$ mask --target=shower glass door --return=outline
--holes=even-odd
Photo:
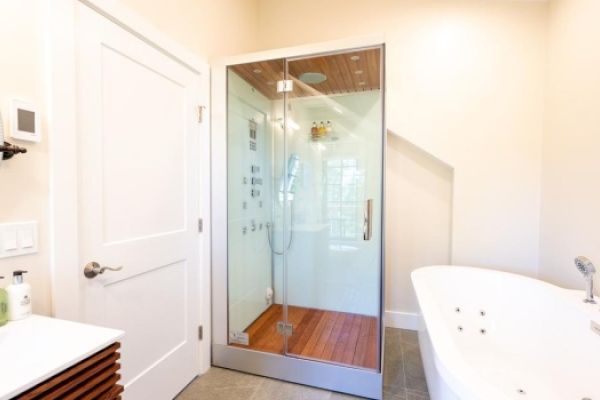
[[[290,232],[285,252],[281,261],[285,267],[274,270],[283,275],[284,288],[283,299],[287,328],[286,355],[366,369],[379,369],[382,263],[383,119],[381,47],[344,52],[286,59],[286,79],[291,82],[286,93],[286,113],[285,146],[286,164],[284,228]]]
[[[356,393],[360,394],[360,380],[377,382],[381,349],[383,140],[382,47],[373,47],[304,57],[250,62],[227,67],[227,347],[227,356],[216,356],[217,364],[234,368],[239,357],[254,357],[266,354],[305,365],[307,360],[318,361],[328,371],[350,366]],[[285,368],[270,370],[267,361],[248,358],[247,371],[284,377]],[[346,390],[342,384],[330,382],[329,387]],[[239,349],[255,351],[240,356]],[[335,382],[337,374],[330,374],[331,382]]]
[[[286,337],[278,332],[278,324],[285,319],[283,303],[283,283],[281,275],[275,272],[279,267],[285,250],[284,203],[280,189],[282,185],[285,153],[284,133],[285,129],[284,107],[285,95],[277,83],[284,80],[285,64],[283,58],[229,66],[227,72],[227,248],[228,339],[228,345],[247,349],[284,355]]]

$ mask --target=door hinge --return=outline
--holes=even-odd
[[[291,80],[279,80],[281,81],[277,81],[277,91],[278,93],[287,92],[291,92],[293,89],[293,81]]]
[[[197,107],[198,115],[198,123],[203,123],[203,117],[204,111],[206,108],[206,107],[202,105],[198,105]]]
[[[203,220],[201,217],[198,221],[198,232],[201,233],[203,232]]]
[[[203,326],[199,326],[198,329],[198,338],[200,341],[203,340]]]
[[[287,336],[292,336],[293,332],[293,328],[292,324],[287,324],[282,321],[278,321],[280,322],[277,322],[277,332],[282,335]]]

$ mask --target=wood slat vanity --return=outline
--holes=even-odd
[[[13,399],[20,400],[88,399],[115,400],[120,399],[123,391],[123,386],[119,385],[120,355],[118,351],[121,343],[115,343],[72,367],[40,384],[22,394],[18,395]]]
[[[0,366],[0,400],[120,400],[124,389],[120,383],[121,355],[120,351],[123,332],[79,323],[34,315],[24,320],[11,322],[0,328],[0,358],[3,362]]]

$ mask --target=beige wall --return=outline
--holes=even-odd
[[[159,29],[193,51],[210,59],[221,56],[234,55],[251,51],[257,46],[256,40],[258,16],[258,0],[171,0],[167,1],[143,0],[120,0],[144,17]]]
[[[401,325],[407,322],[405,312],[417,312],[418,306],[413,292],[410,273],[415,266],[442,264],[449,264],[451,256],[451,229],[453,169],[396,135],[388,134],[387,140],[386,197],[386,238],[388,245],[386,249],[386,317],[390,325]]]
[[[260,0],[258,43],[265,49],[374,33],[384,33],[387,47],[387,129],[454,168],[452,231],[452,261],[456,264],[487,266],[533,275],[537,274],[538,261],[540,188],[546,42],[547,3],[534,2],[455,0],[371,0],[368,5],[359,0],[302,1]],[[394,311],[415,311],[414,302],[405,301],[410,270],[425,263],[444,262],[443,249],[438,250],[439,257],[428,258],[426,247],[415,247],[415,237],[403,231],[402,222],[414,220],[414,207],[396,211],[387,238],[388,290],[388,303],[401,308]],[[402,187],[408,178],[399,171],[388,171],[388,189],[390,194],[403,193],[404,197],[388,198],[388,206],[405,201],[406,197],[420,198],[419,188]],[[447,205],[441,202],[418,208],[423,224],[447,233],[448,218],[438,218]],[[410,250],[419,253],[419,257],[405,258]],[[402,161],[393,159],[393,149],[389,161],[391,166]]]
[[[573,256],[584,253],[600,264],[600,248],[595,229],[600,223],[596,205],[600,192],[597,182],[600,115],[594,107],[599,102],[600,38],[595,16],[600,14],[600,4],[595,0],[556,0],[551,3],[467,0],[372,0],[369,7],[356,0],[303,1],[259,0],[210,1],[176,0],[160,7],[145,0],[122,0],[168,35],[208,59],[218,56],[373,33],[385,33],[388,46],[388,129],[405,139],[390,139],[388,177],[390,202],[425,205],[425,232],[445,232],[452,220],[452,256],[455,263],[500,267],[535,276],[539,261],[541,277],[563,285],[578,287],[582,284],[572,264]],[[0,164],[0,223],[35,219],[40,222],[40,250],[39,254],[0,261],[0,274],[6,275],[16,267],[30,269],[36,313],[51,312],[48,263],[48,141],[47,135],[40,144],[28,145],[29,153]],[[44,94],[42,0],[0,0],[0,34],[7,39],[0,44],[0,105],[5,114],[8,98],[17,97],[32,100],[44,110]],[[388,303],[396,311],[414,311],[414,302],[406,297],[408,274],[413,266],[444,261],[447,236],[438,238],[434,249],[416,248],[419,236],[388,225],[388,243],[398,247],[389,249]],[[447,180],[442,163],[453,167],[453,215],[448,218]],[[415,221],[410,206],[392,211],[389,222]],[[438,196],[427,203],[415,201],[426,194],[427,181]],[[543,120],[546,126],[543,148],[543,191],[540,187]],[[543,115],[546,72],[548,76],[545,121]],[[542,195],[541,243],[539,237],[540,191]],[[428,162],[428,152],[444,163]],[[411,142],[422,150],[410,148]]]
[[[8,285],[11,271],[22,268],[28,270],[30,274],[25,278],[32,283],[34,308],[37,312],[48,313],[51,307],[49,283],[48,214],[48,139],[44,136],[42,142],[38,144],[23,142],[17,143],[28,149],[28,153],[0,163],[0,223],[35,220],[39,221],[40,237],[38,254],[0,260],[0,274],[7,278],[1,285]],[[38,106],[38,110],[43,110],[44,104],[43,63],[43,44],[41,40],[43,16],[41,2],[34,0],[0,0],[0,35],[3,39],[0,43],[0,107],[4,118],[5,130],[8,124],[8,100],[14,97],[32,101]],[[6,140],[16,143],[13,139],[7,138]],[[46,119],[42,116],[44,125]]]
[[[25,268],[31,272],[27,278],[33,287],[33,304],[35,313],[50,314],[52,309],[50,290],[48,223],[49,178],[48,144],[51,139],[44,130],[41,144],[18,143],[28,148],[29,152],[0,164],[0,223],[33,220],[39,221],[40,237],[38,254],[0,260],[0,275],[8,276],[15,268]],[[122,0],[125,4],[144,17],[169,36],[203,57],[210,58],[252,50],[255,46],[256,22],[256,4],[250,0],[227,0],[213,1],[173,0],[168,3],[142,0]],[[0,105],[6,120],[6,108],[9,98],[16,97],[33,101],[42,113],[42,121],[46,124],[45,106],[44,53],[44,0],[0,0],[0,34],[3,39],[0,43]]]
[[[582,279],[573,264],[573,258],[578,255],[586,255],[600,267],[600,61],[600,26],[597,21],[600,14],[600,2],[596,0],[557,0],[551,3],[549,19],[549,51],[547,104],[543,159],[543,185],[540,260],[540,274],[542,278],[567,287],[583,288]]]

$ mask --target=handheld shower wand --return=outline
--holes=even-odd
[[[595,304],[593,289],[593,280],[596,270],[594,266],[590,260],[586,257],[582,256],[577,256],[574,261],[577,269],[581,272],[584,277],[586,281],[586,296],[584,300],[585,303]]]

